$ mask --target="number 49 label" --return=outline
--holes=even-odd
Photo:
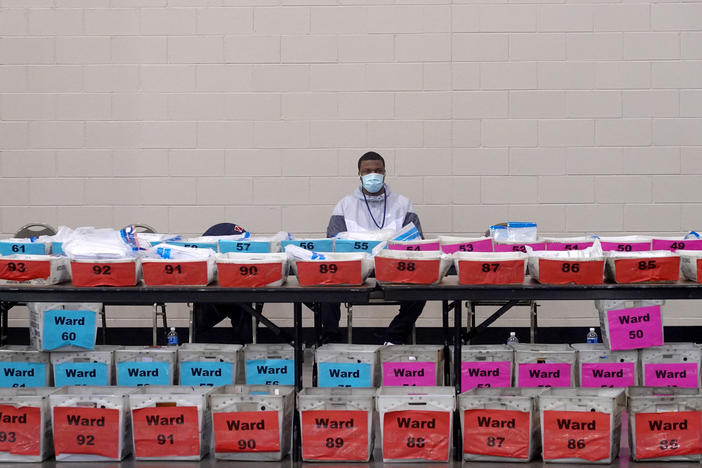
[[[149,407],[133,410],[134,449],[136,458],[160,458],[178,456],[200,456],[199,420],[197,407]]]

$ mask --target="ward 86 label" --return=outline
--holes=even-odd
[[[559,411],[544,411],[543,416],[543,456],[544,460],[550,460],[566,458],[579,458],[590,461],[604,460],[610,456],[610,414],[598,412]]]

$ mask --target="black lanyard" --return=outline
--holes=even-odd
[[[362,190],[363,197],[370,216],[373,222],[376,226],[377,228],[382,230],[386,220],[387,197],[387,192],[384,192],[384,204],[383,217],[382,224],[379,225],[376,221],[373,215],[369,205],[368,201],[364,192]]]

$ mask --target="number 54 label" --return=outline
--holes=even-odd
[[[179,456],[200,456],[199,418],[197,407],[148,407],[132,410],[133,423],[135,456],[139,458],[161,458]]]

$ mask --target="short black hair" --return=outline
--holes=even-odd
[[[358,161],[358,170],[360,170],[360,168],[362,161],[371,160],[380,160],[385,168],[385,163],[384,159],[381,155],[376,152],[372,151],[369,151],[360,157]]]

